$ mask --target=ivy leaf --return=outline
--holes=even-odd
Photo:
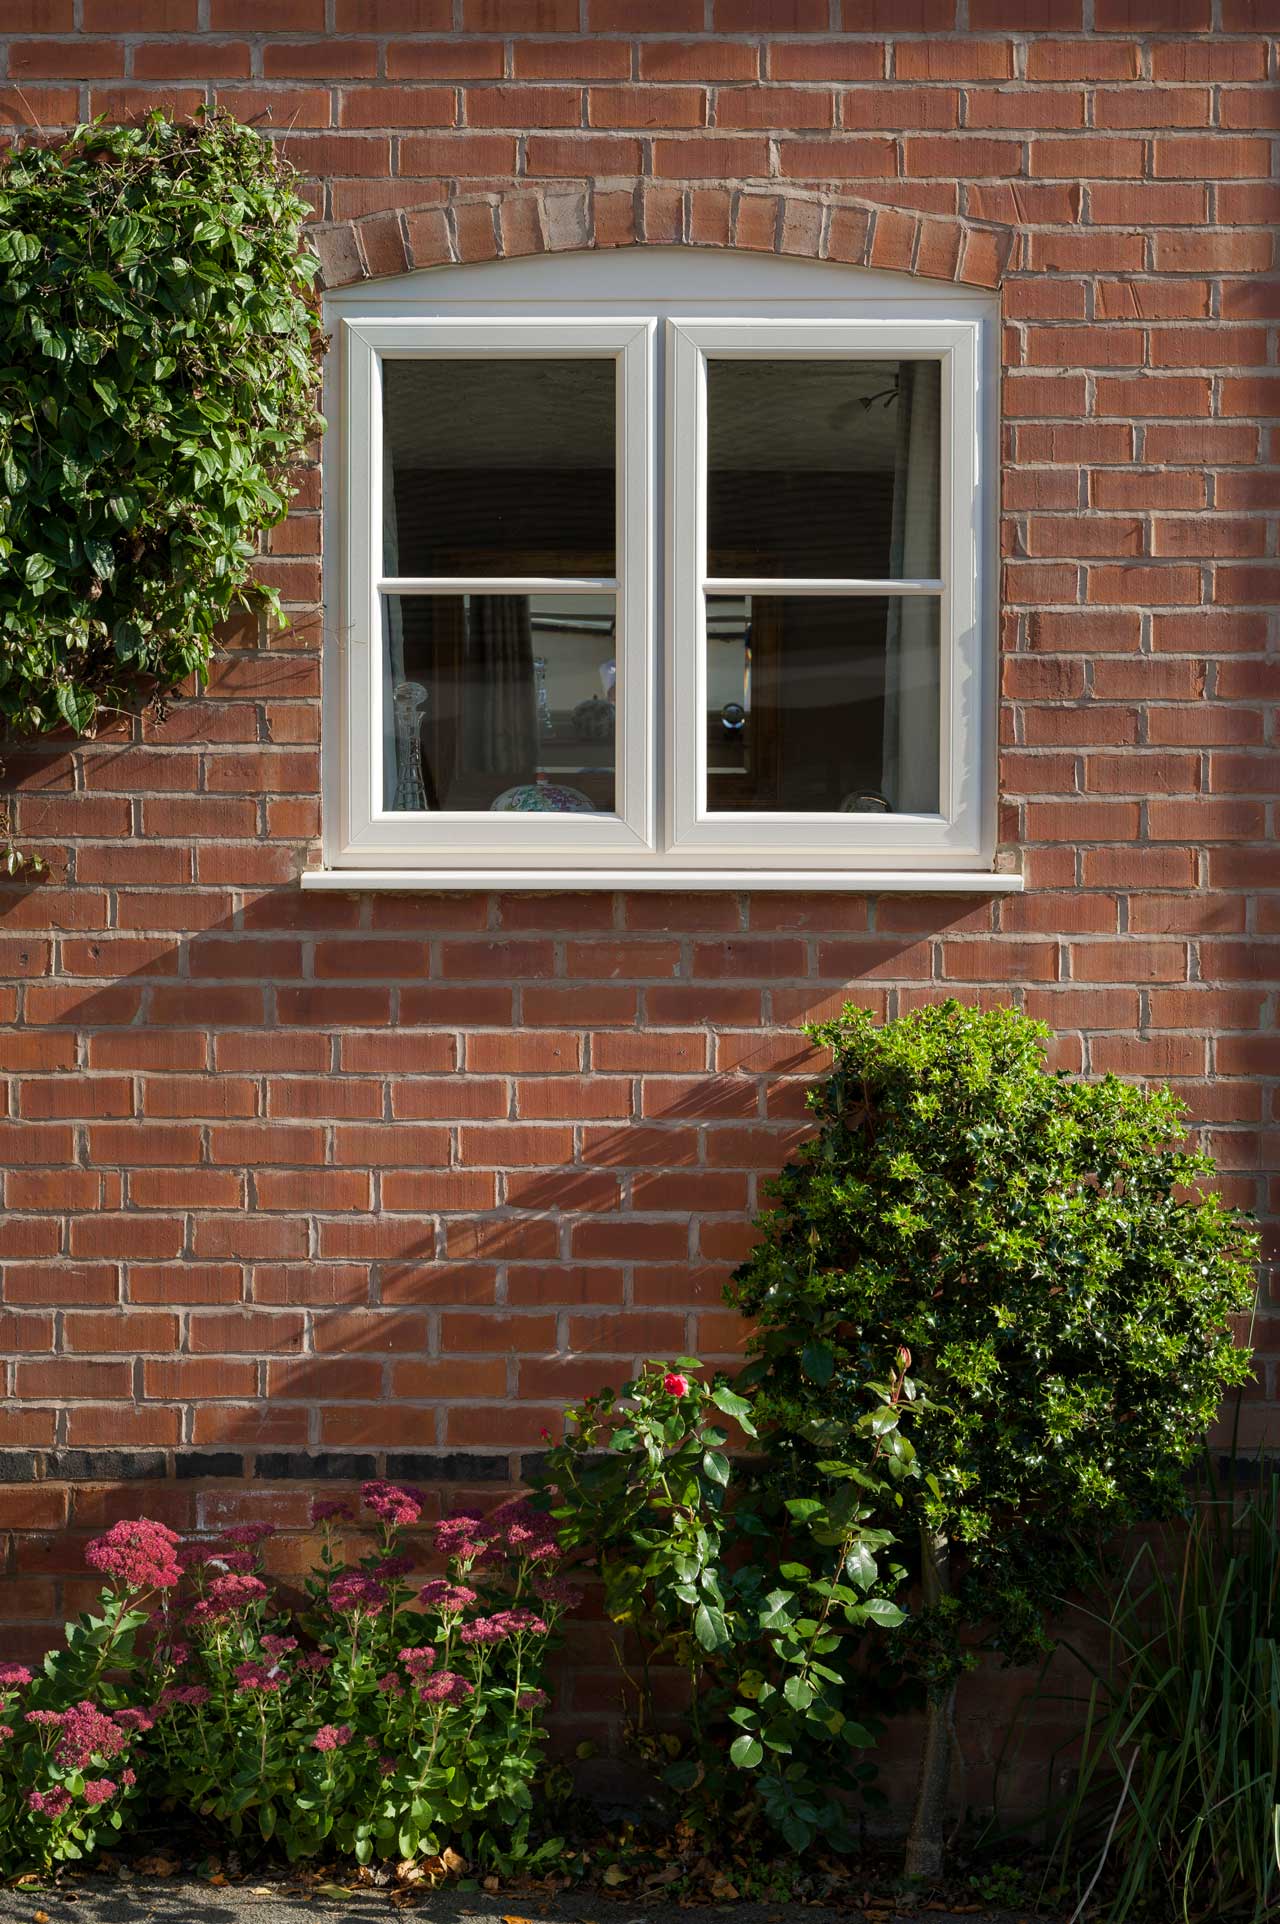
[[[62,720],[78,734],[85,732],[92,722],[96,709],[96,704],[92,692],[76,685],[63,682],[58,684],[55,690],[55,700],[58,713]]]

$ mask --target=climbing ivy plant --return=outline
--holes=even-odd
[[[274,593],[249,584],[257,534],[288,512],[290,466],[322,424],[316,411],[322,338],[313,283],[319,264],[302,237],[308,209],[271,140],[216,110],[181,123],[156,113],[132,127],[80,126],[61,144],[20,147],[0,172],[0,729],[13,736],[66,726],[91,733],[100,710],[118,707],[138,685],[159,692],[191,674],[205,676],[218,621],[256,594],[279,613]]]

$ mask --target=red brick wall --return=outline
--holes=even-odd
[[[276,130],[310,180],[331,281],[505,251],[654,240],[782,248],[1000,284],[1006,321],[1001,831],[1029,886],[1002,901],[796,895],[302,896],[319,817],[319,470],[311,469],[261,568],[293,607],[288,631],[230,633],[206,694],[74,746],[61,741],[8,754],[17,839],[46,855],[49,880],[5,893],[0,943],[5,1391],[0,1448],[10,1621],[44,1622],[78,1599],[76,1535],[130,1507],[205,1526],[235,1511],[256,1471],[256,1508],[301,1523],[311,1475],[405,1467],[451,1491],[510,1476],[572,1397],[654,1350],[731,1354],[737,1334],[719,1299],[768,1172],[798,1135],[809,1056],[793,1025],[852,996],[890,1014],[944,992],[1012,999],[1056,1028],[1063,1065],[1174,1078],[1239,1200],[1266,1212],[1280,1056],[1272,1025],[1280,956],[1275,839],[1276,365],[1275,4],[1256,0],[1022,0],[739,0],[3,0],[0,110],[14,127],[217,98]],[[1264,1436],[1277,1346],[1267,1320],[1248,1440]]]

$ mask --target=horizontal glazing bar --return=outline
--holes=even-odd
[[[490,576],[429,577],[395,577],[378,580],[378,592],[386,594],[479,595],[542,594],[591,594],[617,591],[617,577]]]
[[[944,584],[940,579],[910,578],[878,580],[806,577],[710,577],[703,580],[703,590],[709,595],[756,595],[764,597],[825,596],[867,597],[916,596],[937,596],[943,592]]]

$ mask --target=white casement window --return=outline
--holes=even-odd
[[[326,475],[325,867],[307,886],[1011,888],[1017,877],[994,874],[994,308],[986,296],[849,268],[662,249],[449,268],[332,296]]]

